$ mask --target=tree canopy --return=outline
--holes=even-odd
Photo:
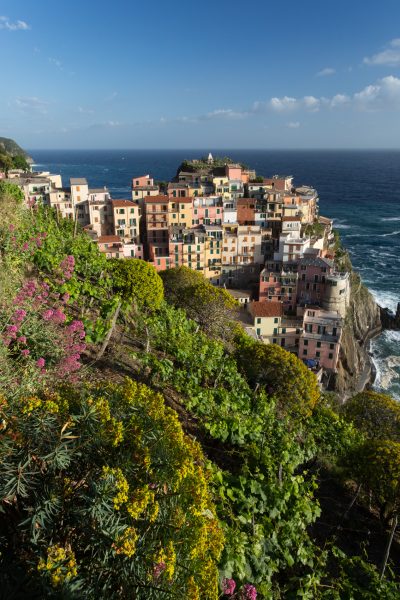
[[[213,286],[203,275],[185,266],[176,268],[163,271],[161,275],[164,285],[166,300],[175,306],[184,309],[188,317],[198,323],[203,330],[210,335],[224,340],[232,335],[231,321],[238,309],[238,304],[225,289]]]
[[[139,309],[155,310],[160,307],[164,294],[162,281],[154,267],[145,261],[133,258],[129,258],[125,260],[112,259],[108,262],[108,266],[112,279],[112,285],[115,293],[119,294],[122,300],[126,304],[133,304]]]
[[[356,427],[372,438],[389,439],[400,443],[400,405],[388,395],[368,390],[360,393],[351,398],[344,404],[341,412],[345,417],[353,422]]]

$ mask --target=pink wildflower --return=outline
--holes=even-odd
[[[45,365],[45,361],[44,358],[40,357],[36,362],[36,365],[37,367],[42,369]]]
[[[26,241],[22,246],[22,250],[25,251],[27,251],[29,249],[29,245]]]
[[[24,356],[28,356],[30,353],[29,349],[23,349],[21,352],[22,355]]]
[[[64,277],[66,280],[71,279],[74,270],[75,264],[75,260],[73,256],[69,255],[62,260],[60,264],[60,268]]]
[[[222,582],[222,590],[224,595],[231,596],[233,595],[236,587],[236,582],[232,579],[228,578],[224,578]]]
[[[51,309],[47,309],[42,315],[43,319],[46,321],[47,321],[51,320],[54,314],[54,311]]]
[[[27,313],[24,309],[17,309],[12,317],[12,321],[15,323],[21,323],[25,317],[26,317]]]
[[[242,589],[241,596],[244,600],[256,600],[257,596],[257,592],[256,587],[250,584],[245,584]]]
[[[20,336],[17,340],[17,342],[22,344],[26,344],[27,339],[26,336]]]
[[[153,569],[153,576],[155,579],[159,578],[159,577],[165,569],[166,567],[166,563],[163,561],[161,561],[155,565]]]
[[[62,297],[62,301],[65,303],[67,303],[68,302],[70,298],[70,294],[66,292]]]
[[[6,329],[7,329],[7,333],[10,338],[12,339],[16,339],[16,334],[18,330],[18,327],[15,325],[8,325]]]
[[[9,227],[9,231],[11,232],[15,230],[15,226],[12,224],[10,224]]]
[[[66,315],[60,309],[56,309],[53,313],[53,321],[57,323],[61,323],[65,321],[66,319]]]

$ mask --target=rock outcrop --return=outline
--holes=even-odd
[[[400,301],[397,305],[397,309],[395,314],[391,312],[388,308],[384,308],[380,307],[380,316],[383,329],[400,330]]]
[[[329,388],[337,392],[343,400],[363,389],[366,384],[370,382],[373,371],[373,366],[369,350],[369,341],[374,337],[379,334],[382,328],[380,308],[367,288],[361,281],[360,277],[355,272],[351,272],[350,279],[350,303],[346,313],[345,322],[342,337],[338,368],[337,372],[331,379]]]

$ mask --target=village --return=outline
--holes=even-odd
[[[350,296],[349,272],[338,272],[335,262],[335,240],[332,220],[319,214],[317,190],[307,186],[293,187],[293,176],[277,175],[267,178],[257,176],[255,171],[226,159],[214,159],[210,153],[207,158],[183,162],[172,182],[158,184],[150,174],[132,177],[130,199],[113,199],[108,188],[92,189],[85,178],[71,178],[69,187],[63,187],[61,175],[41,172],[10,171],[7,175],[9,181],[20,186],[28,206],[42,203],[55,209],[60,217],[73,220],[83,228],[108,258],[136,258],[148,261],[159,271],[184,266],[202,273],[213,285],[225,287],[241,306],[240,320],[248,334],[266,344],[274,343],[297,355],[317,376],[324,386],[328,386],[331,375],[336,373],[345,315]]]

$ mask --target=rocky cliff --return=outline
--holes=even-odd
[[[0,137],[0,153],[3,152],[11,156],[22,156],[26,159],[29,164],[33,163],[33,159],[12,139],[3,137]]]
[[[388,308],[384,308],[380,307],[380,314],[382,326],[383,329],[400,330],[400,301],[397,305],[396,314],[392,313]]]
[[[351,290],[350,303],[346,315],[339,360],[338,371],[331,380],[329,387],[340,395],[344,399],[361,390],[371,380],[372,370],[372,362],[369,353],[369,341],[381,331],[380,309],[373,297],[356,273],[352,271],[350,277]]]

